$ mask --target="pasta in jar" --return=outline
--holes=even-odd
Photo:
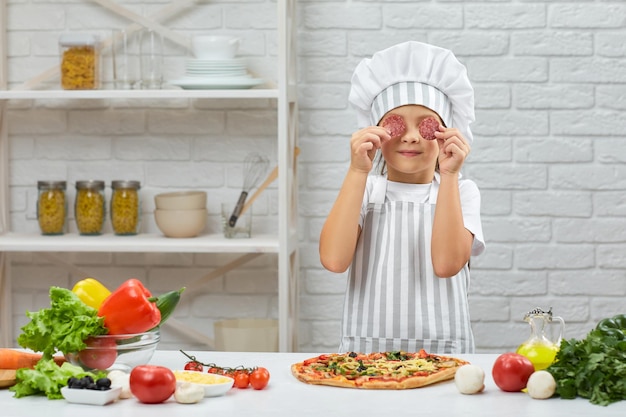
[[[65,232],[65,228],[67,213],[67,206],[65,193],[66,185],[66,181],[38,181],[37,219],[42,234],[47,235],[60,235]]]
[[[63,34],[59,41],[61,49],[61,85],[63,89],[70,90],[98,89],[99,74],[98,67],[99,55],[97,51],[98,46],[96,37],[91,35],[73,34]]]
[[[115,234],[120,235],[134,235],[138,233],[140,221],[140,202],[138,190],[141,184],[137,181],[112,181],[112,190],[110,210],[112,227]]]
[[[105,185],[104,181],[77,181],[76,186],[75,211],[75,218],[77,227],[80,234],[85,235],[97,235],[101,234],[102,229],[105,217],[105,206],[104,189]]]

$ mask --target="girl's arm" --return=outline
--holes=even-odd
[[[360,231],[359,222],[361,208],[368,174],[373,166],[372,162],[377,151],[381,146],[382,142],[390,139],[390,133],[385,129],[376,125],[359,130],[353,134],[350,141],[351,153],[351,159],[350,166],[336,200],[321,231],[319,246],[320,259],[323,266],[333,272],[344,272],[350,265],[354,256]]]
[[[326,220],[321,232],[319,245],[320,259],[323,266],[330,271],[339,273],[345,271],[351,264],[360,232],[359,219],[367,177],[367,173],[357,171],[349,169],[337,198]]]
[[[470,151],[470,147],[461,134],[457,129],[440,126],[439,131],[435,134],[440,146],[439,164],[440,182],[434,219],[431,243],[431,256],[435,274],[440,277],[450,277],[456,275],[470,259],[473,240],[473,235],[464,225],[459,188],[459,172],[466,158]]]
[[[461,206],[458,179],[458,173],[448,175],[441,175],[441,180],[439,188],[433,226],[431,245],[431,255],[435,274],[440,277],[450,277],[456,275],[470,259],[473,240],[473,234],[465,228]]]

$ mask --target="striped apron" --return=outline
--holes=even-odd
[[[432,223],[437,197],[438,183],[433,180],[427,200],[422,203],[402,201],[385,201],[387,179],[381,176],[375,183],[350,272],[344,307],[340,352],[377,352],[401,350],[415,352],[422,348],[431,353],[474,353],[474,342],[470,322],[468,301],[469,269],[467,263],[458,274],[450,278],[439,278],[434,275],[431,257],[431,245]]]

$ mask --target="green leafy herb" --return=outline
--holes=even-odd
[[[21,328],[22,332],[16,340],[22,347],[43,353],[43,360],[50,360],[57,350],[64,353],[77,352],[85,348],[84,340],[91,336],[99,335],[107,333],[107,329],[103,326],[103,318],[97,316],[97,310],[87,305],[79,299],[77,295],[68,289],[52,286],[50,290],[50,308],[40,310],[36,312],[27,312],[30,322]]]
[[[61,387],[66,386],[69,378],[74,377],[80,378],[87,375],[91,375],[95,380],[106,375],[105,372],[92,373],[84,371],[81,367],[73,365],[67,362],[59,367],[52,359],[46,360],[42,359],[35,365],[34,369],[24,368],[18,370],[16,376],[18,383],[8,389],[15,393],[15,398],[19,398],[32,395],[45,395],[50,399],[59,399],[63,398],[60,391]]]
[[[547,369],[554,377],[557,384],[556,393],[567,400],[578,396],[589,399],[591,403],[604,406],[614,402],[626,399],[626,341],[616,337],[608,335],[600,330],[594,329],[582,340],[571,339],[562,341],[554,363]]]

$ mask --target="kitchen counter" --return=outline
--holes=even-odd
[[[626,400],[605,407],[593,405],[586,399],[565,400],[558,398],[543,400],[534,400],[524,393],[504,393],[496,387],[491,376],[492,365],[497,355],[478,354],[458,356],[484,368],[486,374],[485,391],[477,395],[461,395],[452,380],[417,389],[392,391],[364,390],[309,385],[301,382],[291,375],[290,364],[318,355],[307,353],[248,353],[199,351],[190,353],[203,362],[232,367],[240,365],[266,367],[271,375],[269,384],[265,389],[257,391],[250,388],[244,390],[233,388],[223,397],[205,398],[199,403],[188,405],[177,404],[172,397],[165,403],[154,405],[141,404],[135,399],[120,400],[105,406],[96,406],[71,404],[63,400],[49,400],[44,397],[13,398],[13,393],[6,389],[0,390],[0,414],[4,417],[75,417],[79,416],[100,417],[133,417],[149,415],[153,417],[174,417],[257,416],[261,417],[304,416],[433,416],[531,416],[535,417],[576,416],[626,416]],[[150,363],[166,366],[172,369],[182,369],[188,359],[179,351],[157,351]]]

